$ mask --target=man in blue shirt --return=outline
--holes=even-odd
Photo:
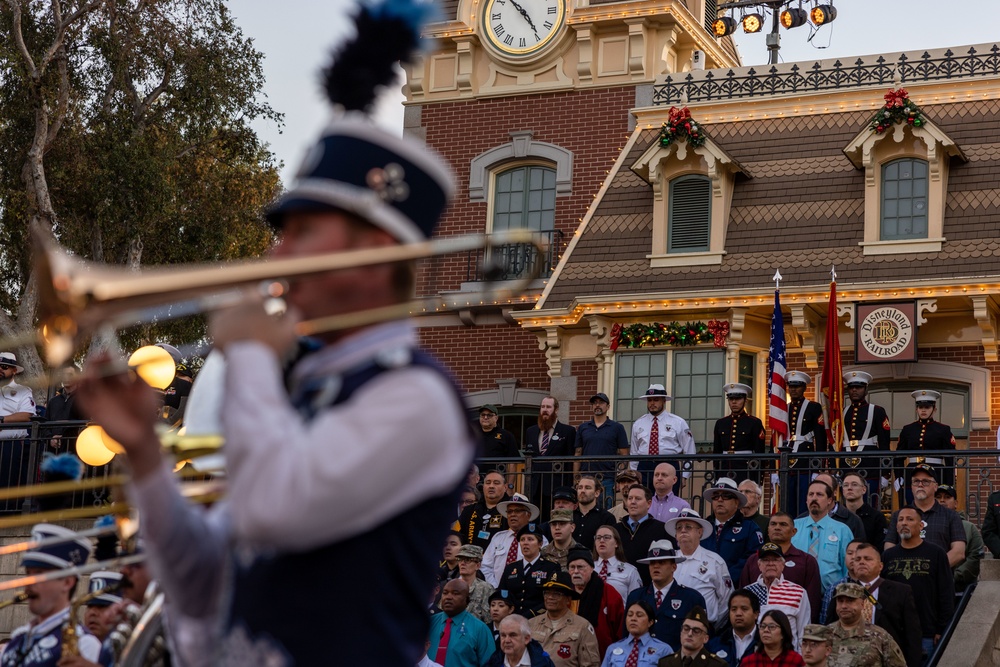
[[[449,581],[442,589],[440,607],[444,613],[431,616],[430,645],[427,656],[445,667],[479,667],[487,662],[496,650],[492,633],[487,625],[466,611],[469,597],[468,585],[460,578]]]
[[[609,418],[608,413],[610,402],[608,396],[603,393],[597,393],[589,399],[593,415],[593,419],[580,425],[577,430],[575,455],[585,457],[617,455],[624,456],[629,453],[629,444],[623,425]],[[614,499],[615,469],[615,461],[602,461],[578,462],[574,464],[574,473],[587,472],[600,476],[605,499]]]
[[[797,548],[815,557],[819,566],[822,587],[824,591],[828,589],[847,574],[846,550],[854,535],[847,526],[831,518],[828,514],[834,503],[833,490],[827,483],[816,480],[808,486],[807,501],[809,516],[796,519],[795,526],[797,532],[792,539],[792,544]]]

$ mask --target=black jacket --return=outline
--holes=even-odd
[[[640,559],[646,558],[650,545],[656,540],[668,540],[675,545],[675,541],[666,533],[664,523],[650,516],[645,521],[641,522],[633,533],[628,524],[629,518],[627,516],[615,526],[619,534],[626,560],[637,568],[644,585],[649,585],[650,581],[648,565],[636,562]]]
[[[900,647],[908,665],[920,665],[922,661],[921,637],[922,633],[919,615],[915,603],[911,586],[882,578],[878,587],[878,603],[880,608],[875,611],[874,623],[888,632]],[[828,621],[836,620],[836,600],[832,599],[828,607],[826,617]]]
[[[551,659],[537,640],[531,639],[526,648],[532,667],[556,667]],[[486,667],[503,667],[505,657],[502,651],[498,649],[489,660],[486,664]]]

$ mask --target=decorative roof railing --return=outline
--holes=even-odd
[[[811,66],[806,63],[792,63],[775,65],[762,72],[752,67],[726,70],[720,69],[668,75],[654,85],[653,105],[657,106],[804,93],[848,88],[885,87],[899,84],[1000,75],[1000,44],[970,46],[962,55],[950,49],[926,51],[918,56],[916,52],[859,57],[850,64],[840,59],[814,62]]]

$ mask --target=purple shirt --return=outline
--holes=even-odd
[[[660,521],[665,522],[676,517],[679,512],[683,509],[690,508],[690,504],[670,491],[667,496],[662,500],[654,493],[649,513],[652,517]]]

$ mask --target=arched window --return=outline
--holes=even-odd
[[[881,241],[889,241],[911,239],[925,239],[928,235],[928,163],[924,160],[909,158],[904,158],[890,161],[882,165]]]

